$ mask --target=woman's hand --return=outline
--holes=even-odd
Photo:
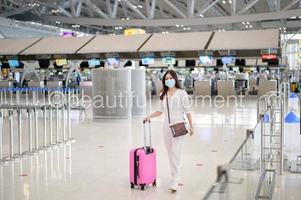
[[[144,123],[149,122],[150,122],[150,117],[148,116],[146,116],[143,121]]]
[[[190,131],[189,132],[191,137],[194,133],[194,131],[193,127],[190,127]]]

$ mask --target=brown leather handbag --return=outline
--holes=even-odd
[[[172,134],[173,134],[173,137],[177,137],[185,135],[189,132],[188,131],[186,127],[185,122],[180,122],[182,123],[178,123],[171,125],[170,126]],[[170,114],[169,107],[168,97],[166,94],[167,109],[168,115],[168,119],[170,125]]]

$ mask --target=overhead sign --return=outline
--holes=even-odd
[[[237,54],[237,52],[232,50],[222,50],[220,51],[219,52],[220,56],[236,56]]]
[[[214,51],[208,50],[209,51],[205,50],[203,51],[199,51],[199,56],[213,56],[214,55]]]
[[[129,29],[125,29],[124,31],[124,35],[135,35],[140,34],[144,34],[147,32],[143,29],[133,28]]]
[[[262,50],[261,51],[261,55],[266,54],[277,54],[278,53],[278,49],[264,49]]]
[[[155,57],[154,53],[150,52],[149,53],[145,52],[141,52],[140,54],[140,58],[151,57]]]
[[[161,57],[175,57],[175,52],[162,52],[160,53]]]
[[[106,53],[105,56],[107,58],[119,58],[119,54],[117,53]]]
[[[277,59],[277,55],[273,54],[265,54],[261,56],[262,60],[273,60]]]

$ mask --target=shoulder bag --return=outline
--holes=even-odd
[[[166,95],[167,108],[168,116],[168,121],[171,129],[171,131],[173,135],[173,137],[177,137],[185,135],[189,132],[188,131],[186,127],[185,122],[178,123],[171,125],[170,124],[171,123],[170,120],[170,112],[169,108],[168,95]]]

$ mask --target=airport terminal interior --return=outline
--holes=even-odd
[[[301,93],[301,0],[0,0],[0,200],[188,200],[200,199],[207,200],[301,200]]]

